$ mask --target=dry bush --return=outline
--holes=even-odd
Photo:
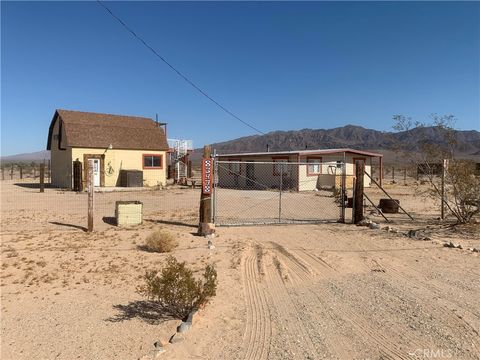
[[[169,256],[165,267],[159,272],[155,270],[148,271],[144,277],[145,284],[137,289],[140,293],[156,303],[162,311],[179,319],[185,319],[192,310],[197,309],[201,306],[206,304],[208,300],[216,295],[217,281],[217,273],[214,265],[207,265],[203,277],[203,281],[195,279],[192,270],[186,266],[185,262],[178,262],[173,256]]]
[[[146,251],[163,253],[167,252],[171,252],[178,244],[173,235],[165,230],[156,230],[147,237],[145,244],[143,247]]]
[[[443,204],[448,212],[456,218],[458,224],[468,224],[476,214],[480,213],[480,177],[475,174],[475,164],[471,161],[456,158],[455,148],[459,145],[456,136],[456,132],[453,126],[456,118],[452,115],[440,116],[432,113],[433,124],[414,123],[411,118],[400,115],[394,116],[394,130],[407,132],[415,128],[422,128],[428,125],[432,125],[437,138],[431,138],[429,133],[425,133],[418,143],[418,151],[405,151],[404,155],[415,168],[420,169],[426,179],[419,180],[421,185],[427,184],[429,188],[429,194]]]

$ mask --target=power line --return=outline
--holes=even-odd
[[[239,117],[226,108],[214,99],[203,90],[185,75],[172,65],[151,46],[131,29],[124,21],[117,16],[101,1],[97,0],[97,3],[100,5],[130,33],[148,49],[163,62],[168,66],[184,80],[195,89],[205,97],[215,104],[222,110],[234,118],[250,128],[263,135],[265,135],[265,133],[254,126],[243,120]]]

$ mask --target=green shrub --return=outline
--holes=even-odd
[[[216,295],[217,281],[217,273],[214,265],[207,265],[203,277],[203,281],[195,279],[192,270],[186,266],[185,262],[179,262],[172,256],[168,256],[166,265],[160,272],[156,271],[147,271],[144,277],[145,284],[138,289],[140,293],[151,300],[156,302],[162,310],[171,315],[180,319],[186,318],[191,311],[207,303],[207,301]]]
[[[147,251],[163,253],[167,252],[171,252],[178,244],[173,235],[165,230],[156,230],[147,237],[145,244],[143,247]]]

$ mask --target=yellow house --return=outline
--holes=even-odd
[[[51,150],[51,178],[52,186],[63,188],[74,188],[74,161],[82,162],[81,180],[84,189],[87,165],[89,160],[93,161],[94,186],[105,187],[125,186],[124,181],[128,173],[136,175],[137,181],[136,186],[154,186],[166,184],[167,172],[166,155],[169,148],[166,137],[164,124],[160,124],[149,118],[75,111],[63,110],[56,110],[49,128],[47,150]]]

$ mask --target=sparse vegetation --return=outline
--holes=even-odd
[[[173,235],[165,230],[156,230],[147,237],[145,244],[143,247],[146,251],[162,253],[171,252],[178,244]]]
[[[456,218],[457,222],[462,224],[469,223],[474,216],[480,212],[480,177],[475,174],[475,164],[471,161],[456,158],[455,153],[457,146],[456,132],[453,127],[455,120],[453,115],[440,116],[432,113],[433,129],[437,134],[437,141],[432,141],[431,136],[427,136],[419,142],[418,152],[406,152],[405,156],[417,169],[421,170],[426,181],[430,188],[429,195],[443,203],[448,212]],[[426,127],[427,125],[419,122],[415,122],[410,118],[400,115],[394,115],[394,129],[398,131],[407,131]],[[442,184],[442,171],[443,173],[443,187]]]
[[[192,310],[197,309],[208,302],[208,300],[216,295],[217,281],[217,273],[214,265],[207,265],[203,277],[203,281],[195,279],[192,270],[186,266],[185,262],[179,262],[173,256],[169,256],[165,267],[159,272],[155,270],[147,271],[144,277],[145,284],[137,289],[139,292],[158,304],[161,310],[171,315],[180,319],[186,318]]]

